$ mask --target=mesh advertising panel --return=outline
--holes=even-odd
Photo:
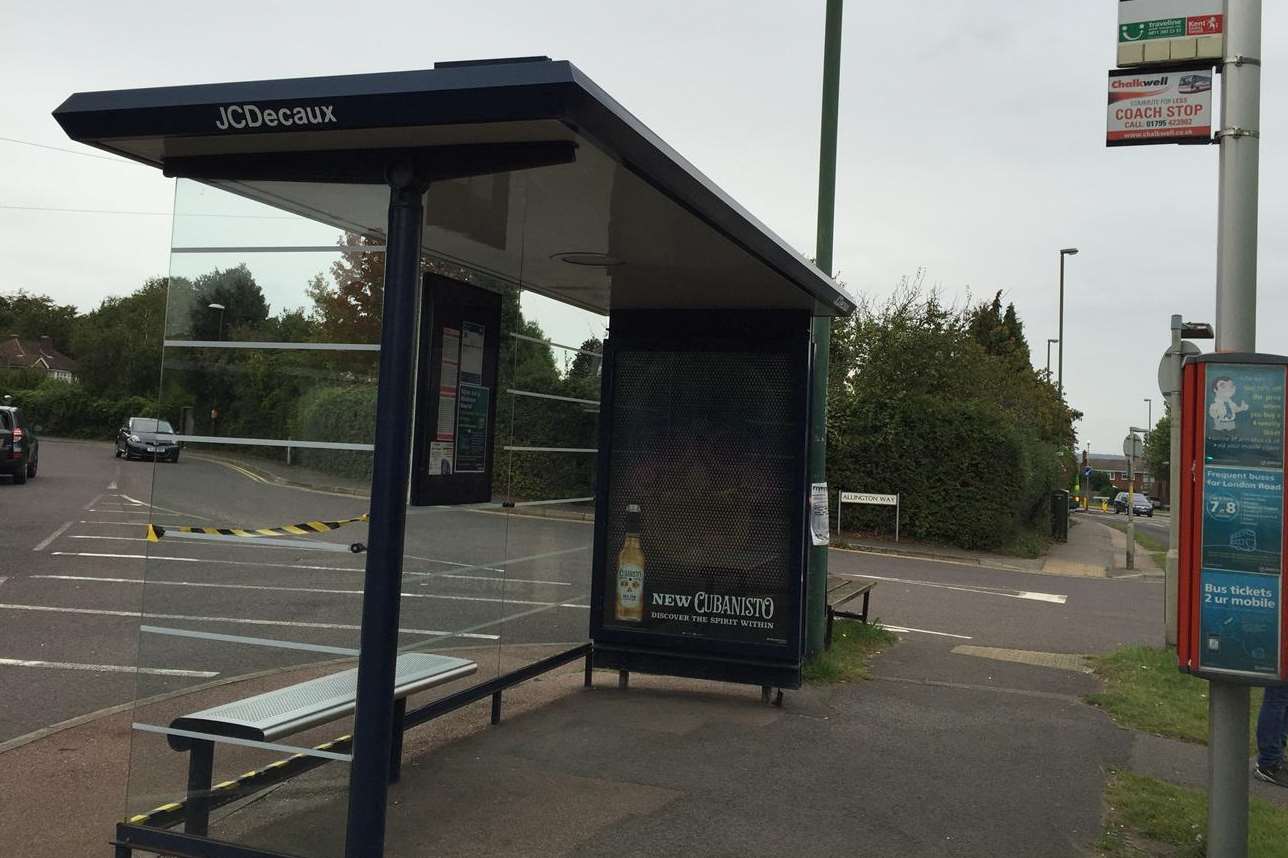
[[[803,323],[799,334],[756,339],[718,330],[696,350],[653,337],[620,336],[614,320],[609,372],[612,406],[601,456],[601,529],[596,554],[596,637],[667,650],[793,660],[798,654],[802,591],[804,483],[808,361]]]

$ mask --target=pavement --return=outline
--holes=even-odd
[[[834,855],[1087,855],[1100,831],[1105,771],[1130,767],[1183,783],[1203,782],[1203,749],[1139,738],[1082,701],[1098,684],[1079,657],[1130,643],[1160,644],[1162,585],[1158,577],[1111,577],[993,564],[985,557],[925,557],[833,550],[831,572],[878,580],[871,613],[901,639],[874,660],[875,681],[788,691],[783,709],[763,706],[756,688],[637,675],[625,691],[606,673],[585,691],[576,664],[507,692],[503,724],[489,727],[485,701],[408,733],[402,782],[391,792],[388,856],[461,855]],[[357,642],[361,557],[288,545],[140,541],[143,521],[263,524],[352,515],[364,506],[353,494],[265,479],[253,464],[186,458],[176,466],[118,462],[105,445],[42,441],[42,476],[24,486],[0,485],[8,526],[0,536],[0,816],[0,850],[24,858],[104,855],[114,821],[182,797],[186,760],[136,724],[164,725],[175,715],[335,670]],[[590,527],[582,522],[459,510],[412,510],[409,519],[401,635],[403,645],[466,656],[480,664],[472,683],[586,639]],[[342,855],[347,768],[335,762],[216,813],[211,833],[234,842],[309,856]],[[1106,528],[1078,522],[1062,561],[1092,567],[1104,561]],[[283,752],[228,746],[216,755],[216,779],[268,765]],[[350,730],[343,720],[285,740],[302,749]],[[359,526],[330,534],[339,544],[365,536]],[[457,690],[463,683],[420,695],[413,706]]]

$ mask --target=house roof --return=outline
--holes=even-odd
[[[73,373],[77,372],[79,368],[78,363],[57,350],[49,340],[22,340],[14,334],[4,339],[0,339],[0,366],[42,369],[51,371],[62,370]]]
[[[379,239],[386,228],[387,194],[365,171],[374,157],[391,157],[391,150],[441,154],[447,161],[473,151],[547,153],[544,165],[506,168],[508,172],[441,178],[429,184],[423,241],[426,253],[599,313],[621,308],[737,308],[807,309],[815,315],[848,315],[855,304],[835,282],[753,216],[570,62],[536,58],[439,64],[430,70],[81,93],[70,96],[53,114],[71,139],[353,232]],[[802,165],[801,181],[813,183],[813,165]]]

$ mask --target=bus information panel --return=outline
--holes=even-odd
[[[1184,369],[1182,413],[1183,428],[1182,491],[1178,636],[1178,656],[1182,669],[1195,673],[1237,678],[1253,684],[1278,684],[1285,680],[1283,590],[1285,419],[1285,379],[1288,358],[1267,355],[1217,354],[1190,358]]]

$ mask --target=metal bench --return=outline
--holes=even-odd
[[[829,576],[827,584],[827,623],[825,637],[825,648],[830,649],[833,637],[833,621],[836,616],[868,622],[870,597],[872,589],[876,586],[877,581],[836,576]],[[862,595],[862,609],[860,613],[853,613],[837,609]]]
[[[208,828],[214,748],[218,738],[268,742],[347,716],[355,709],[357,669],[351,669],[182,716],[172,721],[169,729],[197,735],[169,734],[168,741],[173,750],[190,752],[186,798],[184,806],[184,832],[205,835]],[[432,654],[408,653],[398,656],[395,680],[395,726],[391,752],[390,780],[395,783],[399,777],[407,696],[476,673],[477,664],[465,659]]]

